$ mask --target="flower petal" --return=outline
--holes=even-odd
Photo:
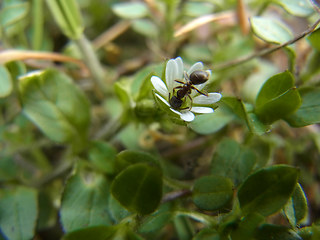
[[[192,112],[197,113],[204,113],[202,114],[208,113],[212,113],[215,111],[211,108],[207,107],[192,107],[191,110]]]
[[[203,70],[204,67],[202,62],[198,62],[194,64],[189,68],[188,72],[187,70],[188,75],[189,75],[193,72],[197,70]]]
[[[170,59],[167,64],[166,67],[166,82],[168,89],[169,92],[172,92],[173,87],[174,83],[175,80],[179,78],[177,76],[178,70],[179,72],[178,66],[175,60],[174,59]]]
[[[156,93],[155,94],[157,98],[158,98],[169,107],[170,107],[170,105],[163,97]]]
[[[156,76],[152,76],[151,79],[151,81],[154,87],[160,94],[164,96],[168,96],[169,93],[167,88],[165,84],[160,78]]]
[[[211,104],[217,102],[221,99],[222,95],[219,93],[209,93],[208,96],[200,95],[194,98],[193,101],[194,104]]]
[[[193,121],[195,117],[193,113],[189,111],[185,111],[187,112],[181,112],[180,118],[185,121],[188,122],[189,122]]]
[[[182,115],[181,112],[178,111],[172,108],[170,108],[171,111],[181,116]]]
[[[177,74],[179,78],[180,76],[180,79],[183,75],[184,68],[182,59],[180,58],[182,57],[177,57],[175,60],[178,68],[177,70]]]

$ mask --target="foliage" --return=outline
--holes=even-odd
[[[264,239],[287,240],[292,239],[315,240],[320,238],[319,214],[320,88],[319,68],[320,52],[320,6],[313,0],[187,1],[151,0],[147,1],[3,0],[0,4],[0,151],[0,239],[20,240],[37,239],[110,239],[208,239],[257,240]],[[198,70],[205,79],[192,79]],[[174,107],[171,101],[175,101],[181,107]]]

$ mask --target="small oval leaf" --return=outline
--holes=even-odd
[[[224,127],[230,122],[234,119],[234,115],[220,108],[218,108],[212,113],[204,114],[196,116],[195,120],[191,122],[191,123],[187,125],[194,131],[200,134],[205,134],[203,135],[211,134],[218,131]]]
[[[34,230],[36,225],[36,220],[38,212],[37,203],[37,192],[32,189],[24,187],[19,187],[13,190],[1,189],[0,192],[0,220],[1,232],[7,237],[4,239],[19,239],[23,240],[32,239],[34,234]]]
[[[294,86],[294,79],[292,75],[289,71],[285,71],[285,72],[275,75],[267,80],[262,87],[257,97],[256,102],[256,107],[255,111],[261,121],[267,124],[270,124],[275,121],[285,117],[290,114],[297,110],[301,104],[301,100],[300,95],[298,91]]]
[[[76,173],[74,176],[70,177],[63,192],[61,208],[60,212],[61,220],[64,230],[68,232],[80,229],[86,226],[106,225],[105,226],[111,225],[111,220],[108,211],[108,205],[107,205],[109,193],[109,185],[104,176],[94,173],[85,173],[87,174]]]
[[[302,17],[306,17],[314,13],[314,10],[312,4],[307,0],[275,0],[275,2],[281,6],[289,13],[296,16]]]
[[[301,127],[313,124],[319,123],[320,121],[320,88],[314,88],[310,89],[306,89],[299,91],[301,95],[302,101],[302,103],[300,107],[297,111],[285,118],[286,121],[293,127]]]
[[[233,185],[230,179],[225,177],[212,175],[210,176],[205,176],[200,178],[196,180],[194,186],[192,196],[193,201],[197,207],[201,209],[208,210],[217,210],[222,208],[231,201],[233,194]]]
[[[307,199],[303,190],[300,184],[297,184],[295,189],[290,200],[287,203],[284,208],[284,211],[289,221],[289,222],[293,228],[297,226],[297,224],[301,223],[301,222],[305,221],[308,215],[308,208]]]
[[[65,235],[62,239],[63,240],[89,240],[87,239],[102,240],[113,239],[113,236],[116,234],[117,228],[116,226],[93,226],[95,227],[90,227],[77,230],[69,233]]]
[[[7,96],[12,92],[13,86],[11,77],[9,71],[2,65],[0,65],[0,98],[6,97]]]
[[[249,175],[253,168],[256,162],[257,158],[254,152],[248,148],[245,148],[235,141],[231,139],[223,139],[219,144],[215,153],[212,158],[211,165],[211,171],[210,171],[212,175],[218,175],[230,178],[236,186],[243,182],[244,179]]]
[[[286,42],[290,40],[293,36],[293,35],[289,29],[285,26],[285,24],[273,18],[262,17],[260,16],[255,16],[257,17],[252,17],[250,20],[252,28],[255,34],[260,38],[266,41],[266,42],[275,43],[277,44]]]
[[[273,166],[261,169],[249,176],[246,180],[241,186],[238,192],[238,196],[241,208],[244,215],[251,213],[257,212],[264,216],[270,215],[280,210],[286,203],[290,197],[296,185],[298,179],[299,173],[298,169],[290,166],[282,165]]]
[[[54,141],[65,143],[69,142],[77,144],[82,144],[86,139],[90,118],[89,103],[85,95],[77,86],[73,84],[70,78],[64,74],[55,70],[48,70],[42,71],[33,72],[21,77],[19,83],[20,96],[24,112],[30,120],[40,128],[48,137]]]
[[[115,178],[111,186],[111,192],[116,199],[126,208],[130,211],[132,211],[143,215],[152,213],[157,208],[160,203],[162,195],[162,175],[161,171],[157,168],[150,165],[146,163],[139,163],[128,167],[119,174]]]
[[[129,19],[133,19],[142,18],[148,15],[149,12],[147,6],[142,2],[128,2],[126,3],[118,3],[113,5],[112,8],[115,14],[122,18]]]

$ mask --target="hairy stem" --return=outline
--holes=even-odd
[[[264,49],[259,52],[233,60],[219,64],[215,65],[213,69],[220,70],[221,70],[236,66],[242,64],[251,60],[255,58],[270,54],[280,49],[290,45],[298,41],[311,33],[315,31],[316,27],[320,24],[320,19],[318,19],[313,25],[303,32],[294,38],[284,43],[271,48]]]

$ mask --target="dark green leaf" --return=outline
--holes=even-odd
[[[260,240],[271,240],[269,239],[276,240],[303,240],[298,234],[291,229],[287,228],[283,226],[274,225],[268,224],[263,224],[256,233],[255,235],[255,239]]]
[[[162,175],[161,171],[157,168],[150,165],[146,163],[139,163],[128,167],[119,174],[117,176],[114,180],[111,187],[111,192],[116,199],[125,207],[129,210],[141,214],[149,214],[156,210],[161,200],[162,194]]]
[[[287,203],[284,208],[284,211],[289,221],[289,222],[293,228],[298,224],[306,220],[308,213],[308,206],[306,197],[304,192],[300,185],[301,184],[297,184],[292,196]]]
[[[300,107],[297,111],[290,115],[285,118],[286,121],[293,127],[301,127],[313,124],[318,123],[320,122],[320,88],[311,88],[309,89],[305,89],[300,91],[301,96],[302,100],[302,103]]]
[[[214,229],[206,228],[202,230],[192,239],[195,240],[221,240],[221,239],[218,232]]]
[[[307,39],[308,39],[313,48],[314,48],[318,51],[320,52],[320,29],[317,29],[316,31],[309,35]]]
[[[275,75],[266,81],[262,87],[257,97],[256,102],[256,109],[255,111],[261,121],[267,124],[270,124],[275,121],[285,117],[291,113],[297,110],[301,104],[301,100],[300,95],[298,91],[294,86],[294,79],[291,73],[287,71],[276,75]]]
[[[231,236],[232,240],[245,240],[252,239],[257,228],[265,219],[262,215],[256,213],[252,213],[243,218],[239,224],[236,229],[231,232]]]
[[[205,176],[200,178],[195,181],[192,194],[192,198],[195,205],[201,209],[208,210],[217,210],[222,208],[231,201],[233,194],[233,185],[230,179],[225,177],[219,176],[209,175],[211,176]]]
[[[249,176],[246,180],[241,186],[238,192],[238,196],[241,208],[244,215],[256,212],[266,216],[270,215],[280,210],[286,203],[289,199],[293,192],[296,185],[298,179],[299,173],[298,169],[290,166],[282,165],[275,165],[275,166],[264,168],[260,170]]]
[[[312,227],[312,240],[316,240],[320,239],[320,226],[316,224],[313,224]]]
[[[0,66],[0,98],[2,98],[8,96],[12,92],[13,86],[12,80],[9,72],[5,66],[1,65]]]
[[[82,91],[77,86],[73,84],[70,78],[64,74],[55,70],[47,70],[45,71],[31,73],[20,78],[19,86],[21,99],[23,106],[24,113],[52,140],[63,143],[70,142],[76,145],[85,143],[90,119],[90,113],[88,101]]]
[[[63,237],[63,240],[87,240],[91,239],[98,240],[104,240],[115,239],[112,237],[116,234],[117,228],[118,230],[117,226],[93,226],[95,227],[90,227],[71,232],[67,234]]]
[[[234,115],[220,108],[218,108],[212,113],[204,114],[196,116],[195,120],[193,121],[189,124],[188,125],[191,129],[200,134],[204,134],[205,135],[214,133],[218,131],[224,127],[230,122],[234,119]]]
[[[273,43],[277,43],[277,44],[286,42],[290,40],[293,36],[291,32],[284,23],[279,21],[274,18],[263,17],[259,16],[255,16],[255,17],[250,18],[251,25],[254,32],[258,37],[268,42]]]
[[[111,225],[110,217],[108,214],[108,207],[107,205],[109,193],[109,186],[104,176],[96,173],[77,173],[69,179],[66,185],[62,198],[62,203],[60,212],[61,220],[64,230],[67,232],[73,231],[84,227],[102,225]]]
[[[140,151],[134,150],[124,150],[117,155],[116,166],[117,166],[117,170],[120,171],[127,167],[136,163],[147,163],[159,166],[159,163],[156,158],[152,155],[148,153]]]
[[[13,190],[1,189],[0,192],[0,223],[1,231],[6,237],[6,239],[24,240],[28,240],[33,237],[35,228],[38,211],[37,206],[37,192],[32,189],[24,187],[19,187]]]
[[[114,147],[107,143],[102,141],[94,141],[93,143],[92,141],[89,151],[89,161],[94,164],[95,167],[100,171],[105,172],[103,173],[113,174],[115,170],[116,151]]]
[[[259,135],[266,133],[268,131],[269,127],[265,125],[260,121],[259,121],[254,113],[250,112],[248,112],[248,109],[250,109],[250,105],[249,104],[245,105],[240,99],[233,97],[225,97],[222,99],[222,103],[226,105],[227,109],[228,108],[236,115],[241,119],[244,120],[247,125],[247,126],[251,133]]]
[[[234,184],[237,186],[249,175],[253,168],[256,162],[256,156],[253,151],[247,148],[243,147],[235,141],[230,139],[225,139],[220,142],[215,153],[212,158],[211,165],[211,174],[216,175],[227,177],[233,180]]]

